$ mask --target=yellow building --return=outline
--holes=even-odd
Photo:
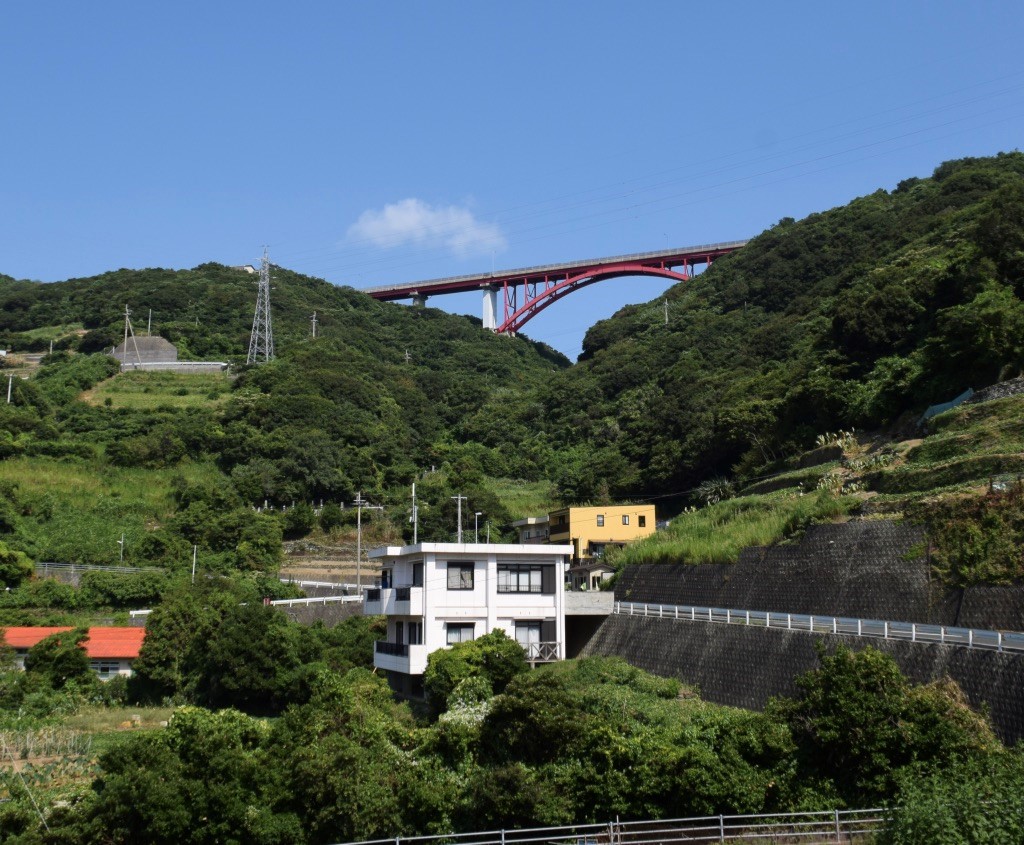
[[[655,505],[615,505],[590,507],[570,507],[550,512],[548,516],[548,542],[558,544],[572,544],[574,548],[574,562],[601,557],[608,546],[619,547],[652,534],[656,531]]]

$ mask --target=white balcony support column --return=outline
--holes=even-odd
[[[483,295],[482,318],[484,328],[492,331],[497,329],[497,320],[498,298],[497,300],[498,287],[489,285],[482,289]]]

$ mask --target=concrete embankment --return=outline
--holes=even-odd
[[[924,535],[917,526],[883,521],[870,521],[837,525],[813,526],[799,543],[745,550],[736,565],[656,565],[629,567],[616,585],[616,600],[838,616],[1003,630],[1024,630],[1024,587],[983,587],[954,590],[944,588],[931,577]],[[772,695],[795,695],[794,677],[818,666],[814,643],[821,639],[830,647],[841,642],[856,650],[871,646],[892,655],[904,673],[917,683],[948,676],[957,681],[974,707],[987,706],[999,735],[1009,743],[1024,737],[1024,656],[954,646],[893,641],[641,617],[611,616],[597,630],[581,654],[617,655],[642,668],[697,685],[706,700],[759,710]]]
[[[831,650],[840,642],[857,651],[870,646],[891,655],[907,677],[919,684],[948,676],[958,683],[974,707],[987,706],[999,736],[1009,744],[1024,737],[1024,655],[1000,653],[960,647],[863,638],[841,635],[825,635],[732,625],[613,615],[606,619],[584,649],[583,655],[619,656],[638,667],[659,675],[677,678],[697,686],[703,698],[713,702],[757,710],[762,709],[770,697],[796,695],[795,677],[818,665],[814,642],[821,640]]]

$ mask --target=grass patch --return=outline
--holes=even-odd
[[[82,323],[69,323],[50,326],[44,326],[17,333],[21,336],[30,339],[47,341],[52,340],[56,341],[71,335],[80,333],[85,329]]]
[[[128,371],[114,376],[98,384],[92,389],[82,394],[81,399],[93,405],[102,405],[115,408],[150,409],[165,406],[176,408],[185,408],[215,405],[223,402],[230,394],[231,379],[223,373],[184,373],[164,371]]]
[[[779,493],[766,495],[743,496],[680,515],[665,530],[627,547],[616,557],[616,562],[628,565],[654,563],[735,563],[743,549],[749,546],[768,545],[786,539],[813,522],[833,520],[848,513],[859,505],[859,500],[849,496],[837,497],[825,490],[803,496]]]
[[[91,706],[83,708],[63,721],[64,728],[90,738],[93,754],[97,756],[131,735],[143,731],[160,729],[170,718],[174,711],[175,707],[107,707]]]
[[[124,564],[145,565],[146,561],[135,558],[134,553],[147,531],[166,519],[175,510],[170,483],[178,475],[194,482],[216,483],[223,477],[212,463],[184,463],[172,471],[113,467],[97,461],[74,462],[44,457],[21,457],[0,461],[0,482],[15,483],[17,500],[28,515],[20,521],[19,530],[36,560],[104,564],[117,564],[119,559],[118,541],[123,530],[125,538]]]
[[[538,481],[534,482],[511,479],[496,479],[488,483],[492,492],[496,495],[506,509],[517,518],[545,515],[554,507],[553,491],[551,483],[547,481]]]

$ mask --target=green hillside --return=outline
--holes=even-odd
[[[710,476],[757,476],[764,466],[811,446],[819,434],[841,428],[873,428],[893,423],[903,415],[1019,373],[1024,355],[1024,154],[943,163],[930,179],[908,179],[891,192],[882,190],[798,222],[787,218],[691,281],[668,290],[669,326],[655,304],[628,307],[589,330],[580,363],[551,381],[541,393],[547,419],[558,418],[548,432],[553,442],[579,460],[575,479],[562,485],[568,497],[587,500],[606,488],[615,496],[687,491]]]
[[[378,540],[408,534],[409,484],[418,484],[421,538],[447,540],[455,528],[455,494],[506,537],[511,520],[557,503],[653,497],[666,517],[702,500],[698,488],[719,478],[749,494],[819,481],[825,471],[801,469],[799,457],[827,432],[857,428],[876,443],[914,438],[913,421],[925,406],[1020,373],[1024,355],[1024,154],[943,163],[930,179],[913,179],[800,221],[785,219],[699,276],[668,291],[669,325],[660,302],[630,307],[591,328],[576,366],[543,344],[491,334],[470,318],[376,302],[362,293],[274,267],[276,361],[255,368],[243,365],[256,293],[253,274],[211,263],[189,270],[123,270],[49,285],[0,277],[0,342],[18,351],[55,349],[28,381],[15,379],[13,403],[0,407],[0,480],[5,486],[0,541],[33,557],[108,562],[123,532],[126,563],[184,563],[193,544],[216,569],[265,569],[279,562],[281,537],[339,540],[350,520],[333,506],[362,494],[387,508],[374,524]],[[858,491],[875,495],[871,507],[904,513],[915,498],[1021,464],[1015,412],[985,429],[986,410],[975,428],[945,429],[889,466],[856,470]],[[116,364],[98,352],[121,338],[123,304],[133,307],[140,332],[151,308],[155,330],[179,346],[180,357],[236,361],[232,375],[188,377],[161,373],[116,374]],[[74,497],[75,476],[103,482],[90,498]],[[264,504],[297,508],[287,517],[253,511]],[[309,317],[317,311],[320,337],[310,338]],[[309,506],[332,505],[318,521]],[[805,518],[775,514],[784,526]]]

